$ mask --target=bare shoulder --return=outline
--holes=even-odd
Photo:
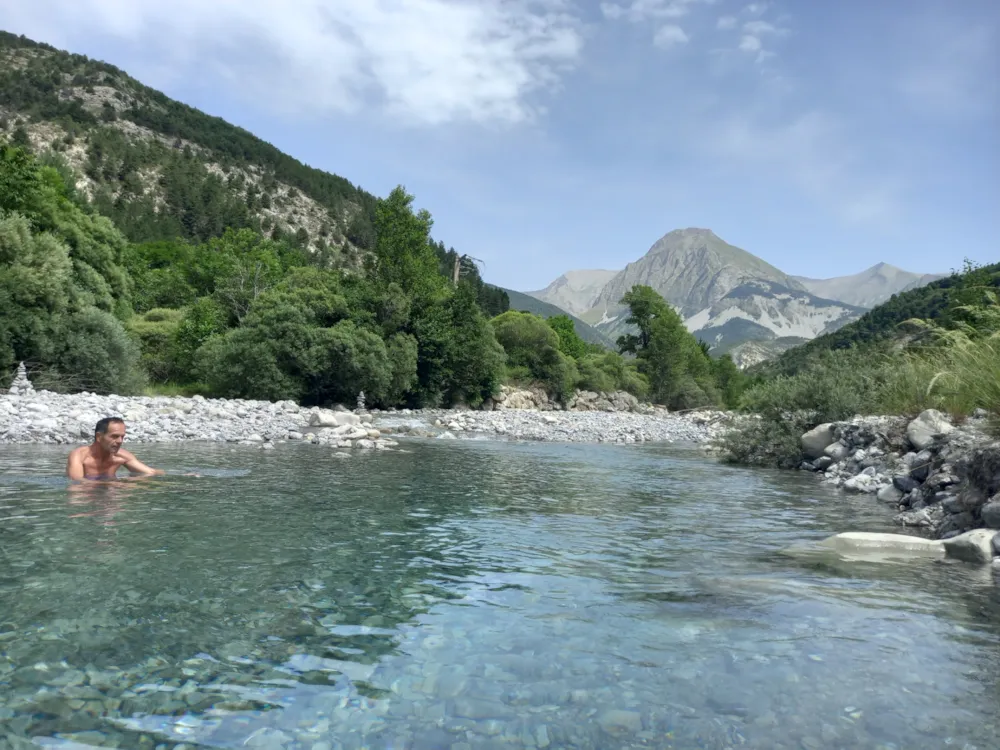
[[[124,449],[125,448],[120,448],[117,453],[118,456],[126,461],[131,461],[137,459],[131,452]]]

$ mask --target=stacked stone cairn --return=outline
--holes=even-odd
[[[34,389],[27,376],[27,372],[23,360],[19,365],[14,379],[8,391],[9,395],[18,396],[29,396],[35,393]]]

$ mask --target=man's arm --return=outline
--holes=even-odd
[[[73,480],[81,480],[85,478],[82,456],[82,452],[78,449],[74,449],[69,455],[67,460],[66,473],[69,478]]]
[[[119,455],[126,459],[124,465],[132,474],[153,475],[162,475],[166,473],[163,470],[155,469],[147,466],[136,458],[134,455],[127,451],[119,449]]]

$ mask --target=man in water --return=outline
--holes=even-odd
[[[99,420],[95,428],[95,436],[92,444],[74,449],[68,457],[66,471],[68,477],[75,480],[88,479],[114,479],[119,468],[123,466],[134,475],[163,475],[164,471],[148,467],[140,461],[131,453],[121,448],[125,435],[125,425],[122,419],[115,417],[109,417]]]

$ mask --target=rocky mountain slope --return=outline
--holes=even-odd
[[[592,309],[581,317],[588,322],[607,327],[622,317],[623,310],[619,303],[623,295],[636,284],[651,286],[677,309],[683,317],[688,318],[712,306],[730,291],[747,281],[762,280],[774,282],[790,289],[806,291],[802,285],[778,269],[746,251],[727,243],[708,229],[690,228],[671,231],[655,242],[643,257],[627,266],[610,280],[601,291]]]
[[[100,212],[110,217],[135,242],[175,236],[199,242],[222,233],[225,227],[248,227],[290,240],[344,265],[354,264],[374,242],[373,217],[375,197],[341,177],[307,166],[241,128],[177,102],[135,80],[116,67],[0,31],[0,136],[26,147],[74,179],[77,190],[85,194]]]
[[[931,282],[944,277],[944,274],[919,274],[906,271],[886,263],[881,262],[859,273],[826,279],[815,279],[799,276],[792,277],[800,283],[810,292],[819,297],[839,301],[851,305],[870,309],[888,300],[895,294],[924,286]]]
[[[585,313],[594,307],[601,292],[607,284],[619,271],[589,269],[568,271],[543,289],[525,293],[537,299],[551,304],[576,315]]]
[[[634,284],[648,285],[657,291],[681,313],[689,330],[710,345],[714,354],[730,353],[740,366],[748,366],[776,356],[790,348],[836,330],[862,316],[870,308],[899,293],[926,285],[939,276],[912,273],[881,263],[859,274],[829,279],[815,279],[791,276],[744,250],[727,243],[708,229],[690,228],[671,231],[658,240],[644,256],[613,275],[607,271],[569,271],[533,296],[572,311],[611,340],[628,331],[627,312],[618,302]]]

